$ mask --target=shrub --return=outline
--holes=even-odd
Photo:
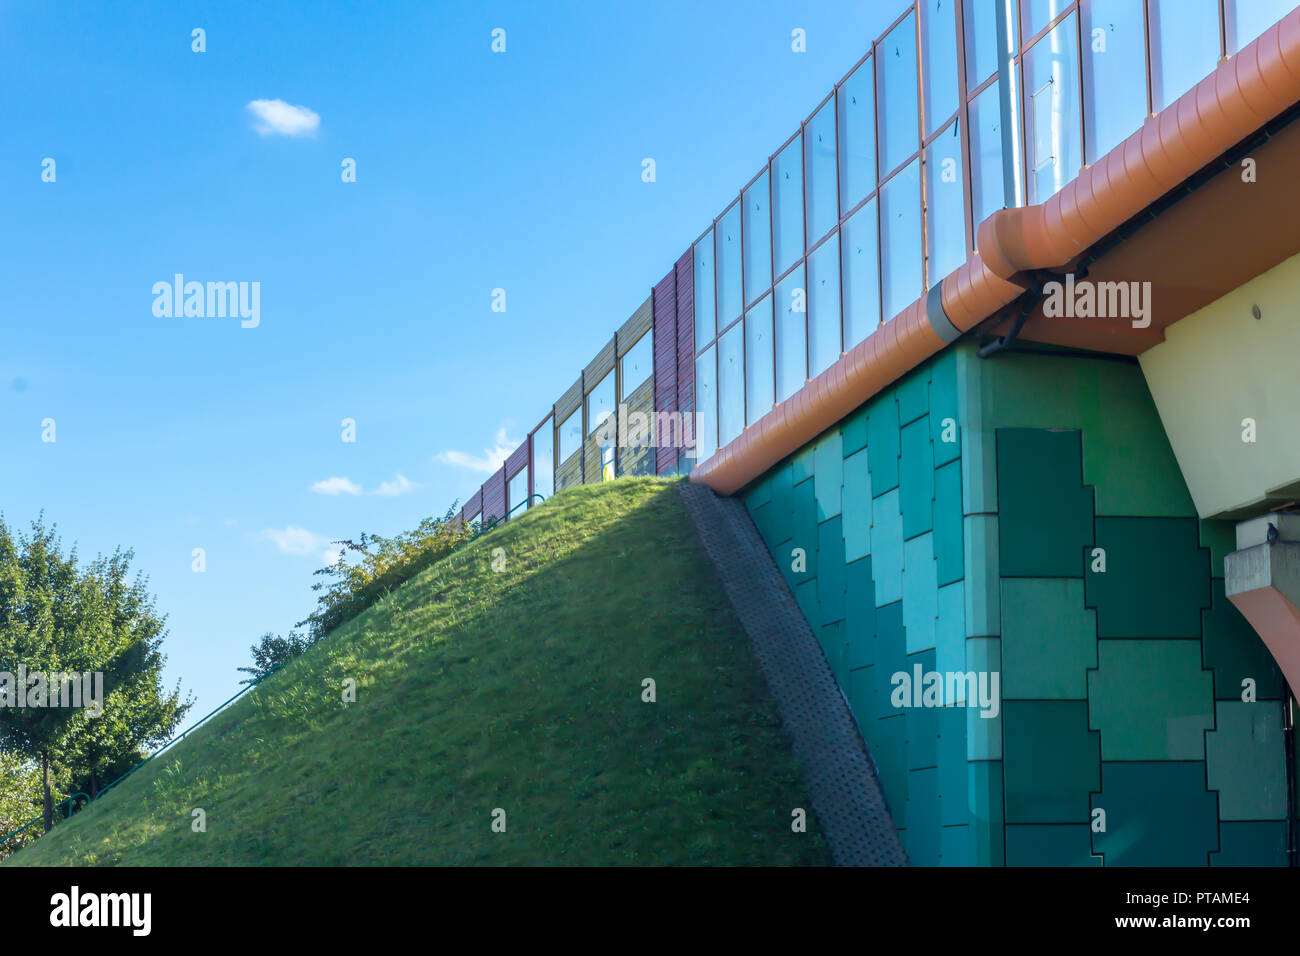
[[[356,541],[348,539],[334,542],[342,547],[337,562],[313,573],[328,580],[312,585],[312,590],[320,593],[315,611],[295,626],[308,627],[308,646],[355,617],[389,592],[471,539],[477,533],[478,525],[460,521],[457,508],[455,503],[442,518],[425,518],[416,529],[391,538],[362,533]]]

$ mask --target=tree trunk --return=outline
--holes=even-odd
[[[98,792],[98,778],[96,770],[92,769],[91,774],[90,785],[91,791],[89,795],[92,801],[97,798]]]
[[[47,834],[54,826],[50,776],[49,755],[47,750],[42,752],[44,795],[44,826]]]

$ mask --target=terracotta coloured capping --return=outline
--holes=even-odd
[[[982,261],[996,276],[1008,280],[1033,269],[1059,270],[1249,135],[1300,100],[1300,12],[1293,11],[1230,59],[1092,166],[1088,167],[1049,200],[1036,206],[999,210],[979,226],[977,244]]]
[[[951,327],[966,333],[1024,292],[1024,271],[1061,268],[1300,99],[1300,11],[1296,9],[1231,58],[1043,204],[999,211],[978,227],[976,255],[941,281],[938,304]],[[721,494],[733,494],[856,409],[860,404],[948,345],[946,328],[931,326],[924,297],[881,326],[831,366],[692,471],[690,477]]]

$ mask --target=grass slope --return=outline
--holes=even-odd
[[[629,479],[565,492],[432,567],[332,635],[110,794],[10,859],[7,865],[717,864],[826,864],[831,858],[820,833],[791,833],[791,809],[809,806],[795,760],[753,655],[671,483],[653,479]],[[645,676],[656,681],[657,703],[640,700]],[[506,833],[490,829],[495,807],[506,812]],[[192,831],[192,810],[206,813],[206,833]],[[347,679],[357,681],[356,703],[341,702]]]

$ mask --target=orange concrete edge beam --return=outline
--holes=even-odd
[[[1228,596],[1231,602],[1254,629],[1268,649],[1292,688],[1300,687],[1300,611],[1277,587],[1267,586]]]
[[[1297,8],[1237,54],[1221,62],[1216,70],[1041,205],[999,210],[977,228],[977,252],[939,284],[938,302],[919,299],[845,354],[831,366],[690,472],[690,479],[731,495],[822,433],[873,396],[1017,298],[1024,290],[1023,272],[1061,268],[1300,99],[1300,12]],[[941,317],[930,318],[941,305]]]

